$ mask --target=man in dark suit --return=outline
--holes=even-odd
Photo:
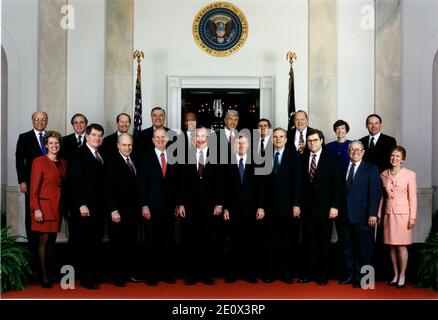
[[[286,148],[293,148],[297,152],[301,154],[306,150],[307,152],[308,150],[306,142],[307,131],[313,128],[308,127],[309,120],[308,122],[308,116],[306,112],[302,110],[298,110],[294,115],[294,127],[290,132],[289,130],[287,135],[288,141]]]
[[[342,284],[348,284],[353,283],[353,287],[361,287],[361,268],[367,265],[371,266],[374,246],[374,236],[380,199],[382,191],[378,167],[374,164],[363,161],[363,156],[365,152],[363,144],[359,141],[354,141],[350,143],[349,150],[350,161],[345,176],[345,191],[343,199],[342,217],[343,227],[341,228],[345,259],[348,272],[346,279],[340,282]]]
[[[338,215],[341,193],[340,166],[337,159],[330,151],[323,148],[324,136],[320,130],[312,129],[307,131],[307,146],[310,151],[303,154],[303,185],[302,189],[303,199],[303,212],[301,216],[303,229],[303,238],[305,249],[305,253],[307,264],[307,274],[320,285],[326,285],[328,277],[328,261],[329,247],[331,240],[332,222]]]
[[[69,161],[73,158],[75,154],[79,151],[81,146],[86,142],[85,135],[85,131],[88,124],[88,120],[85,115],[79,113],[72,115],[71,122],[74,132],[62,138],[61,147],[59,153],[61,157]],[[70,252],[71,264],[76,266],[77,258],[74,253],[77,252],[76,246],[78,245],[76,237],[76,228],[75,221],[76,223],[75,211],[73,208],[73,196],[71,180],[68,177],[65,185],[64,200],[66,218],[68,225],[68,240]]]
[[[366,126],[370,135],[361,138],[360,140],[364,146],[365,152],[363,159],[368,162],[376,164],[379,168],[380,173],[391,167],[390,162],[390,153],[392,148],[396,146],[396,139],[381,132],[382,126],[382,120],[380,116],[376,114],[370,114],[366,120]],[[375,261],[374,267],[375,266],[378,275],[385,279],[389,273],[390,266],[388,249],[383,242],[383,233],[384,225],[382,219],[381,223],[377,230],[376,239],[375,253],[374,257]]]
[[[239,115],[238,111],[229,109],[226,113],[224,120],[225,128],[216,131],[216,139],[217,149],[218,163],[222,164],[226,164],[230,163],[232,152],[233,154],[232,143],[233,139],[238,135],[237,127],[239,122]]]
[[[168,136],[165,128],[157,128],[153,133],[153,137],[154,149],[148,151],[142,158],[139,164],[139,195],[144,221],[146,245],[146,283],[151,286],[155,286],[159,279],[171,284],[175,283],[174,277],[171,267],[173,229],[177,203],[177,197],[179,191],[177,166],[169,159],[173,156],[165,149],[168,142]]]
[[[214,282],[212,278],[212,269],[214,265],[213,257],[215,256],[214,247],[214,218],[222,214],[222,178],[219,172],[218,165],[209,161],[210,149],[208,145],[209,139],[209,132],[204,126],[199,126],[196,130],[196,150],[191,154],[190,161],[184,166],[182,174],[181,195],[180,204],[178,208],[178,215],[183,219],[183,236],[187,252],[187,276],[186,285],[192,285],[199,281],[211,286]]]
[[[137,276],[137,267],[136,258],[139,254],[137,237],[141,211],[138,202],[138,187],[137,170],[130,157],[132,150],[132,138],[128,133],[123,133],[118,136],[118,140],[117,144],[119,152],[105,161],[106,193],[106,199],[111,218],[108,225],[109,237],[112,255],[112,276],[113,282],[116,286],[123,287],[128,279],[131,280]]]
[[[128,133],[131,123],[131,116],[125,113],[119,113],[116,118],[117,127],[117,131],[110,135],[104,138],[100,151],[102,155],[104,160],[108,159],[115,155],[119,153],[118,144],[118,137],[123,133]]]
[[[184,164],[188,162],[188,155],[193,152],[196,148],[196,144],[195,139],[196,132],[197,118],[195,114],[191,112],[187,112],[184,116],[184,128],[182,132],[178,135],[177,140],[178,145],[177,154],[178,157],[177,162],[181,164]],[[184,153],[181,152],[184,150]]]
[[[28,244],[30,250],[34,257],[37,257],[37,253],[38,237],[31,230],[31,216],[29,195],[30,189],[30,180],[32,163],[33,159],[47,153],[47,150],[43,141],[48,121],[48,116],[46,112],[39,111],[33,113],[31,117],[33,126],[33,129],[27,132],[20,134],[17,142],[16,153],[16,169],[20,192],[24,193],[25,197],[25,226]],[[33,259],[31,267],[35,271],[38,264],[35,258]]]
[[[272,136],[272,129],[271,122],[265,118],[261,118],[257,125],[257,134],[254,135],[253,146],[254,154],[258,154],[262,157],[265,157],[266,151],[273,148],[271,134]]]
[[[293,282],[292,271],[293,264],[296,264],[298,246],[299,244],[299,231],[300,227],[298,218],[301,211],[301,185],[302,173],[301,156],[292,149],[285,147],[287,140],[287,132],[282,128],[275,128],[273,132],[274,157],[272,171],[265,179],[265,205],[267,224],[267,231],[265,243],[267,255],[267,268],[265,282],[273,282],[274,266],[278,266],[277,274],[283,282],[290,284]]]
[[[233,145],[234,153],[231,164],[225,165],[224,172],[224,181],[226,181],[226,185],[224,189],[224,219],[229,226],[229,263],[226,264],[227,272],[226,282],[233,282],[239,277],[251,283],[256,283],[256,256],[257,224],[264,218],[263,183],[263,176],[259,175],[255,175],[255,168],[248,153],[249,145],[249,140],[247,136],[240,134],[233,140]]]
[[[86,142],[71,160],[70,165],[69,175],[72,182],[73,200],[77,225],[78,241],[80,253],[78,252],[81,282],[82,286],[89,289],[98,289],[98,266],[104,230],[105,216],[105,188],[101,185],[105,180],[104,166],[102,158],[98,151],[103,139],[104,130],[101,125],[93,123],[88,126],[86,130]]]
[[[376,114],[372,114],[367,117],[366,122],[366,126],[370,135],[361,138],[360,140],[364,146],[365,151],[364,160],[368,162],[376,164],[379,168],[379,171],[382,172],[386,169],[391,168],[390,161],[390,153],[391,149],[397,145],[396,139],[390,136],[386,135],[381,132],[382,124],[382,120],[380,116]]]
[[[154,129],[163,128],[168,132],[169,140],[168,145],[173,141],[176,136],[176,132],[164,126],[165,118],[166,116],[164,108],[160,107],[154,107],[151,111],[152,126],[141,131],[135,139],[134,142],[133,158],[140,159],[142,155],[146,153],[150,150],[154,150],[154,145],[152,141]]]
[[[74,132],[70,134],[63,137],[61,144],[61,148],[59,152],[59,156],[69,161],[79,149],[85,141],[85,131],[88,124],[88,120],[85,115],[78,113],[71,117],[71,122]]]

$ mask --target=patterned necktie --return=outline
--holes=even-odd
[[[304,141],[303,134],[304,133],[300,132],[299,143],[299,148],[303,147],[304,145]]]
[[[279,171],[279,165],[280,167],[279,161],[279,157],[280,153],[277,151],[275,154],[274,161],[274,165],[273,170],[275,175],[277,176]]]
[[[82,135],[79,135],[77,138],[77,147],[79,148],[82,144]]]
[[[346,182],[347,191],[349,189],[353,181],[354,175],[355,163],[352,163],[350,167],[350,169]]]
[[[204,160],[203,151],[200,151],[199,161],[198,166],[198,176],[201,177],[202,177],[203,170],[205,165],[204,164]]]
[[[43,134],[41,131],[39,134],[39,139],[41,151],[43,155],[47,154],[47,149],[44,144],[44,139]]]
[[[239,163],[239,171],[241,184],[243,184],[244,172],[245,169],[244,168],[243,158],[240,158]]]
[[[309,171],[310,179],[311,183],[312,182],[315,174],[316,168],[316,156],[318,155],[314,154],[312,155],[312,159]]]
[[[370,141],[369,148],[369,150],[373,149],[375,146],[375,139],[373,136]]]
[[[99,151],[95,151],[95,156],[97,161],[102,165],[104,164],[102,159],[99,153],[97,152]]]
[[[263,158],[265,155],[265,153],[264,140],[265,142],[264,138],[261,138],[260,153]]]
[[[165,155],[163,151],[160,156],[161,160],[161,164],[162,174],[164,178],[166,175],[167,165]]]
[[[135,167],[134,166],[129,157],[125,159],[127,160],[126,161],[129,167],[131,172],[135,175],[136,175]]]

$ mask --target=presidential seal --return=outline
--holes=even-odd
[[[246,18],[239,8],[232,4],[227,2],[214,2],[201,9],[196,15],[192,25],[193,36],[198,46],[206,53],[218,57],[222,57],[232,55],[240,49],[246,41],[248,34],[248,24]]]

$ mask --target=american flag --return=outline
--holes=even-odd
[[[137,69],[137,77],[136,84],[135,101],[134,122],[134,136],[136,137],[140,133],[142,125],[142,102],[141,81],[141,67],[139,62]]]
[[[288,52],[286,58],[290,61],[289,82],[288,103],[288,130],[292,130],[294,127],[294,115],[296,110],[295,101],[294,77],[293,62],[294,59],[296,59],[296,54],[291,52]]]

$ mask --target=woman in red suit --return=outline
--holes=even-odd
[[[384,190],[379,211],[379,218],[383,210],[384,216],[384,228],[383,233],[384,239],[384,243],[390,245],[390,252],[394,273],[394,277],[389,284],[398,288],[405,288],[405,275],[408,259],[408,251],[406,246],[412,244],[412,229],[415,225],[417,208],[417,200],[416,173],[403,167],[403,162],[406,157],[406,150],[400,146],[396,146],[391,151],[390,158],[391,168],[386,170],[381,173],[381,178]]]
[[[39,243],[38,252],[41,270],[43,288],[52,288],[52,282],[51,265],[53,262],[53,254],[57,233],[60,229],[61,221],[61,188],[66,176],[66,169],[67,165],[66,160],[57,157],[60,146],[61,136],[58,132],[52,131],[48,131],[44,138],[44,142],[48,151],[47,154],[34,159],[31,172],[30,205],[32,215],[31,230],[39,233]]]

